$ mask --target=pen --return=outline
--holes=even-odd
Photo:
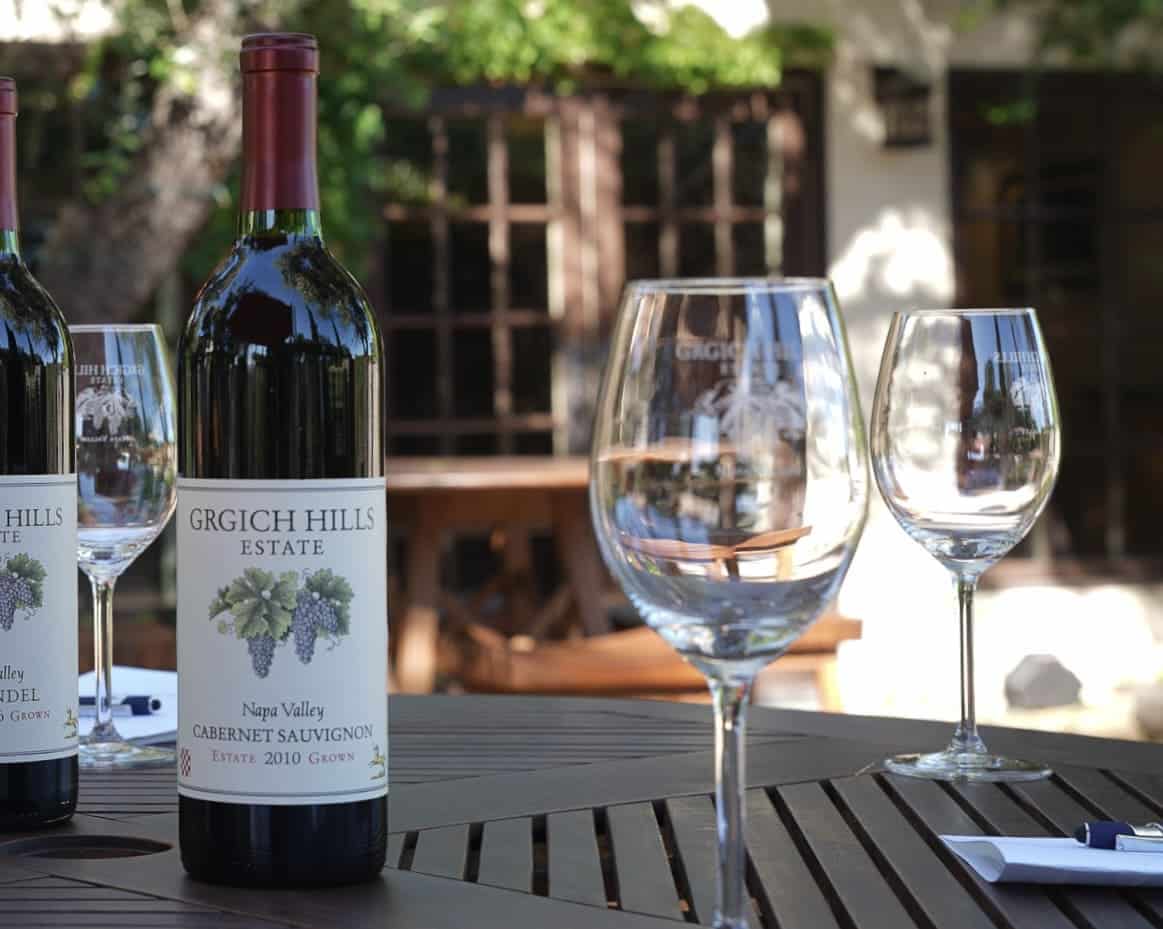
[[[1107,849],[1116,849],[1119,845],[1117,840],[1119,836],[1141,837],[1156,840],[1163,840],[1163,827],[1158,823],[1149,823],[1137,826],[1118,821],[1096,821],[1082,824],[1074,831],[1074,838],[1080,843],[1092,848]]]
[[[114,705],[129,706],[133,715],[148,715],[161,710],[163,704],[159,698],[151,696],[127,696],[116,701]],[[95,706],[95,698],[91,696],[82,696],[79,703],[83,707],[90,707]]]
[[[78,716],[81,718],[91,719],[96,717],[97,713],[97,709],[91,697],[88,703],[83,702],[79,707]],[[118,718],[134,716],[131,706],[124,704],[114,704],[110,707],[112,716]]]

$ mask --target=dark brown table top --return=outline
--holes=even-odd
[[[0,847],[0,926],[98,927],[451,927],[662,927],[709,920],[714,878],[711,729],[707,707],[642,701],[499,697],[397,697],[392,700],[390,864],[380,881],[348,889],[260,892],[199,884],[184,877],[175,848],[135,858],[80,859],[26,856],[27,844],[8,836]],[[748,757],[749,882],[755,903],[753,926],[765,929],[989,929],[1146,929],[1163,926],[1163,891],[983,884],[939,844],[938,833],[1064,834],[1086,818],[1149,820],[1163,816],[1163,746],[1009,730],[985,730],[993,748],[1049,760],[1058,773],[1049,781],[1021,786],[950,786],[886,776],[875,767],[887,752],[933,748],[948,739],[948,724],[755,709]],[[166,848],[176,841],[176,800],[173,771],[83,775],[80,811],[71,825],[36,838],[104,836],[107,844],[151,840]]]
[[[556,491],[583,491],[588,489],[589,461],[586,456],[459,456],[455,457],[388,457],[385,464],[386,484],[391,495],[416,495],[450,492]]]

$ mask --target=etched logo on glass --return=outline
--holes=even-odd
[[[106,441],[122,437],[123,427],[127,421],[138,415],[137,403],[122,390],[111,391],[90,386],[79,392],[76,402],[76,413],[81,425],[79,432],[81,441]]]

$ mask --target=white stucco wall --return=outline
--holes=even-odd
[[[955,0],[768,0],[772,20],[830,25],[837,38],[835,61],[827,76],[826,150],[829,266],[847,322],[864,408],[868,415],[882,347],[893,311],[910,307],[947,305],[955,297],[945,80],[950,67],[1017,67],[1028,63],[1035,33],[1030,23],[1015,17],[995,19],[971,34],[953,28]],[[864,620],[864,640],[841,649],[841,683],[848,711],[953,718],[958,713],[956,608],[944,569],[905,536],[875,494],[869,523],[840,600],[841,611]],[[998,720],[1006,712],[1002,686],[1005,674],[1028,652],[1054,652],[1084,680],[1084,699],[1096,705],[1110,700],[1121,681],[1152,679],[1163,665],[1153,629],[1163,629],[1163,597],[1159,588],[1108,585],[1086,589],[1040,586],[985,593],[979,596],[977,647],[979,716]],[[914,149],[883,148],[883,126],[872,93],[872,67],[879,64],[910,68],[932,80],[932,146]],[[1103,635],[1096,642],[1094,617],[1103,616]]]
[[[112,28],[114,20],[113,12],[106,0],[0,0],[0,41],[33,41],[56,42],[67,40],[89,40],[105,34]]]

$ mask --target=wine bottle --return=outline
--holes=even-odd
[[[199,292],[179,348],[178,606],[180,847],[183,864],[193,877],[219,883],[278,886],[345,883],[374,878],[385,863],[387,828],[387,673],[386,527],[381,428],[381,340],[367,297],[323,243],[315,165],[317,44],[309,34],[263,34],[244,37],[241,52],[243,83],[243,172],[237,242]]]
[[[0,830],[23,830],[68,820],[75,810],[78,784],[78,672],[76,556],[77,485],[74,464],[72,347],[62,312],[30,273],[20,254],[17,218],[15,152],[16,86],[10,78],[0,78],[0,411],[0,618]]]

